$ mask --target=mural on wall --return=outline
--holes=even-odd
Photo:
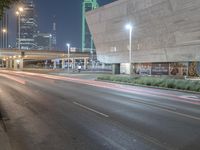
[[[135,68],[136,66],[136,72],[135,70],[136,74],[143,75],[151,75],[151,70],[152,64],[150,63],[146,63],[142,64],[136,64]]]
[[[177,62],[175,63],[170,63],[170,68],[169,75],[183,76],[187,76],[188,74],[188,63],[185,63]]]
[[[169,63],[152,63],[152,66],[151,71],[152,75],[169,75]]]
[[[189,62],[188,71],[188,75],[191,76],[200,76],[200,62]]]

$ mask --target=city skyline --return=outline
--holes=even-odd
[[[53,24],[53,17],[56,16],[57,34],[57,45],[58,49],[63,50],[67,49],[66,48],[65,43],[67,42],[71,43],[72,47],[76,47],[81,48],[81,36],[82,30],[81,32],[82,12],[82,0],[78,1],[73,1],[67,2],[64,0],[62,0],[58,3],[54,1],[48,3],[48,5],[43,1],[34,0],[35,7],[37,16],[38,26],[38,31],[45,33],[50,33],[52,32]],[[10,27],[9,33],[8,33],[11,38],[9,39],[9,43],[13,46],[15,45],[16,39],[16,17],[14,13],[16,9],[17,8],[13,8],[9,10],[10,18],[10,22],[9,29]],[[98,1],[100,5],[101,6],[109,3],[113,1],[111,0],[105,0],[103,1]]]

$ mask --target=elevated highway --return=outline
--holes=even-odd
[[[40,50],[28,50],[10,49],[0,49],[0,58],[5,65],[7,69],[23,69],[24,60],[52,60],[54,63],[54,69],[56,66],[56,61],[54,60],[61,60],[62,62],[62,67],[64,67],[65,63],[65,61],[69,58],[70,62],[74,64],[75,61],[78,60],[84,60],[84,66],[86,69],[86,65],[90,55],[90,53],[86,52],[70,52],[69,56],[68,58],[68,52],[66,51],[58,51]]]

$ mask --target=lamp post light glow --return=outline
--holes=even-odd
[[[5,39],[4,36],[7,32],[7,30],[8,29],[4,28],[2,30],[3,33],[2,38],[3,39],[2,48],[6,48],[5,47],[4,43],[7,44],[7,40],[5,43]]]
[[[49,37],[49,50],[53,49],[52,48],[52,34],[50,34]]]
[[[69,72],[69,61],[70,49],[70,44],[68,43],[66,44],[68,48],[68,74]]]
[[[18,17],[18,48],[20,51],[20,46],[21,42],[20,35],[21,34],[20,31],[21,33],[20,28],[20,24],[21,26],[20,21],[21,15],[24,10],[23,7],[19,7],[18,10],[17,12],[16,10],[16,14]]]
[[[132,24],[128,24],[124,27],[128,30],[129,30],[129,56],[130,70],[130,76],[132,73],[132,68],[133,70],[132,65],[132,34],[133,28]]]

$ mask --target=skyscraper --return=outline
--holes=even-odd
[[[56,16],[53,16],[53,22],[52,35],[52,48],[50,49],[56,50],[57,49],[57,45],[55,44],[57,44],[56,33]]]
[[[9,14],[5,13],[1,21],[0,22],[0,48],[8,48],[8,15]]]
[[[51,50],[52,48],[52,35],[49,33],[41,33],[39,31],[35,37],[35,39],[34,39],[37,46],[36,50],[37,49],[38,50]]]
[[[20,17],[18,17],[17,38],[17,47],[19,47],[18,44],[20,43],[20,49],[28,50],[37,48],[36,47],[36,44],[34,40],[34,38],[37,33],[37,23],[36,18],[35,7],[33,3],[34,2],[25,2],[23,6],[24,10],[20,15]],[[19,41],[20,39],[20,42]]]
[[[85,14],[88,11],[90,11],[95,9],[99,7],[99,6],[96,0],[84,0],[82,6],[82,51],[90,51],[94,49],[94,45],[92,36],[89,30],[88,23],[87,25]]]

